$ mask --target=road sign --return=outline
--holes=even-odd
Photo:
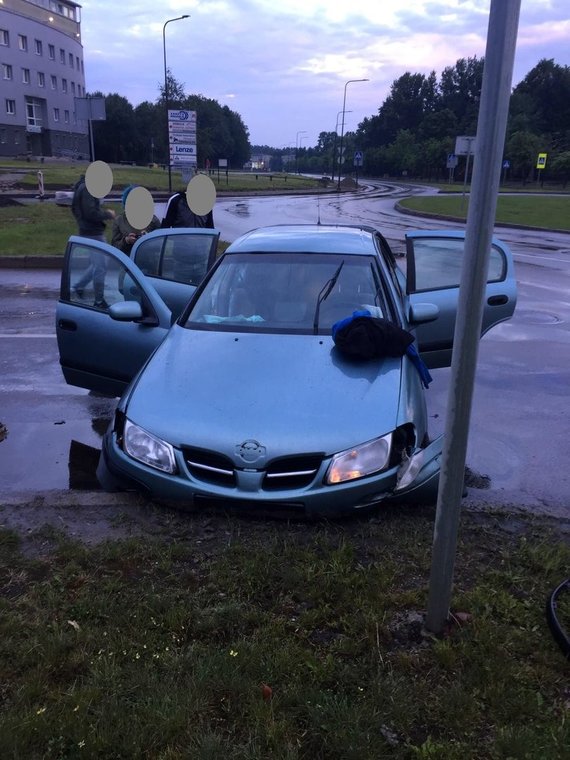
[[[544,169],[546,165],[547,157],[547,153],[539,153],[537,159],[536,169]]]
[[[447,159],[446,168],[451,169],[453,169],[457,167],[458,163],[458,157],[454,153],[450,153],[449,155],[448,153]]]
[[[355,167],[359,167],[363,165],[363,155],[362,151],[356,151],[354,154],[354,165]]]
[[[456,136],[455,151],[454,151],[456,155],[468,155],[474,153],[475,148],[476,136]]]
[[[502,168],[505,169],[509,169],[510,167],[510,161],[508,160],[504,160],[502,164]]]

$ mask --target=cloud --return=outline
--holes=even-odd
[[[369,78],[371,82],[349,88],[352,130],[364,117],[376,114],[393,81],[406,72],[429,74],[434,69],[437,74],[460,58],[485,55],[490,0],[352,0],[348,3],[312,0],[170,0],[157,11],[156,3],[149,0],[131,0],[127,6],[106,0],[86,0],[81,7],[87,90],[121,93],[135,106],[144,100],[155,101],[163,79],[163,25],[167,20],[188,13],[190,18],[166,26],[167,65],[188,92],[212,98],[240,113],[253,142],[278,146],[288,143],[300,128],[309,132],[305,144],[315,144],[320,131],[334,129],[336,115],[342,104],[344,84],[349,79]],[[519,82],[542,57],[554,58],[557,63],[568,65],[570,49],[570,11],[567,0],[525,0],[522,4],[513,84]]]

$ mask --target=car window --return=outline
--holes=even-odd
[[[378,287],[373,274],[373,257],[352,255],[269,253],[227,255],[215,270],[186,318],[186,326],[216,326],[220,328],[289,332],[313,332],[316,309],[319,295],[338,271],[338,276],[327,298],[321,301],[318,318],[319,332],[329,332],[334,323],[352,314],[354,310],[368,308],[376,317],[385,315],[385,304],[379,301]]]
[[[162,262],[162,277],[166,280],[173,280],[191,285],[200,285],[208,269],[208,262],[212,245],[212,238],[207,235],[173,235],[166,240]]]
[[[415,292],[428,291],[436,289],[459,287],[464,255],[464,239],[442,238],[413,238],[413,252],[415,264]],[[487,282],[500,282],[506,277],[506,260],[504,254],[500,249],[493,245],[490,252],[488,276]]]
[[[81,243],[72,243],[68,257],[67,280],[68,299],[75,303],[104,310],[116,302],[130,300],[136,300],[142,303],[143,297],[141,288],[123,265],[117,258],[100,249]]]
[[[136,251],[135,258],[135,262],[144,274],[148,276],[159,276],[160,272],[160,263],[163,243],[164,239],[160,237],[151,237],[141,241]]]

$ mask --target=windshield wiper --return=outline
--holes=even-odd
[[[320,306],[321,304],[330,294],[337,281],[345,261],[343,259],[334,274],[325,284],[319,293],[315,311],[313,324],[314,334],[318,334],[318,329]]]

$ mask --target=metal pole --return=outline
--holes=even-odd
[[[335,127],[333,149],[332,168],[331,177],[334,182],[335,172],[336,154],[337,144],[339,117],[343,111],[338,111],[337,115]],[[345,113],[352,113],[352,111],[350,110]]]
[[[95,160],[94,141],[92,123],[92,108],[91,101],[92,99],[90,95],[87,98],[89,105],[89,116],[88,123],[90,143],[91,155],[91,161],[94,162]]]
[[[188,13],[179,17],[173,18],[166,21],[163,26],[163,47],[164,69],[164,89],[165,105],[166,127],[166,145],[168,168],[168,185],[169,193],[172,192],[171,170],[170,157],[170,142],[168,112],[168,80],[167,71],[166,48],[166,39],[165,35],[166,31],[166,27],[169,23],[187,18],[189,18]]]
[[[465,250],[459,294],[440,481],[435,521],[426,628],[435,633],[441,633],[449,616],[461,499],[463,490],[469,422],[482,320],[488,266],[497,201],[508,111],[521,0],[491,0],[481,99],[480,105],[471,196],[466,227]]]
[[[341,173],[343,161],[343,144],[344,126],[344,122],[346,99],[346,93],[348,84],[356,82],[361,82],[370,81],[367,79],[358,79],[356,80],[349,80],[345,83],[344,88],[343,106],[342,113],[342,121],[340,142],[339,155],[339,172],[337,190],[340,191],[341,177]]]
[[[298,161],[299,141],[299,136],[302,135],[307,135],[306,131],[298,131],[296,134],[296,141],[295,162],[295,173],[298,174]]]

